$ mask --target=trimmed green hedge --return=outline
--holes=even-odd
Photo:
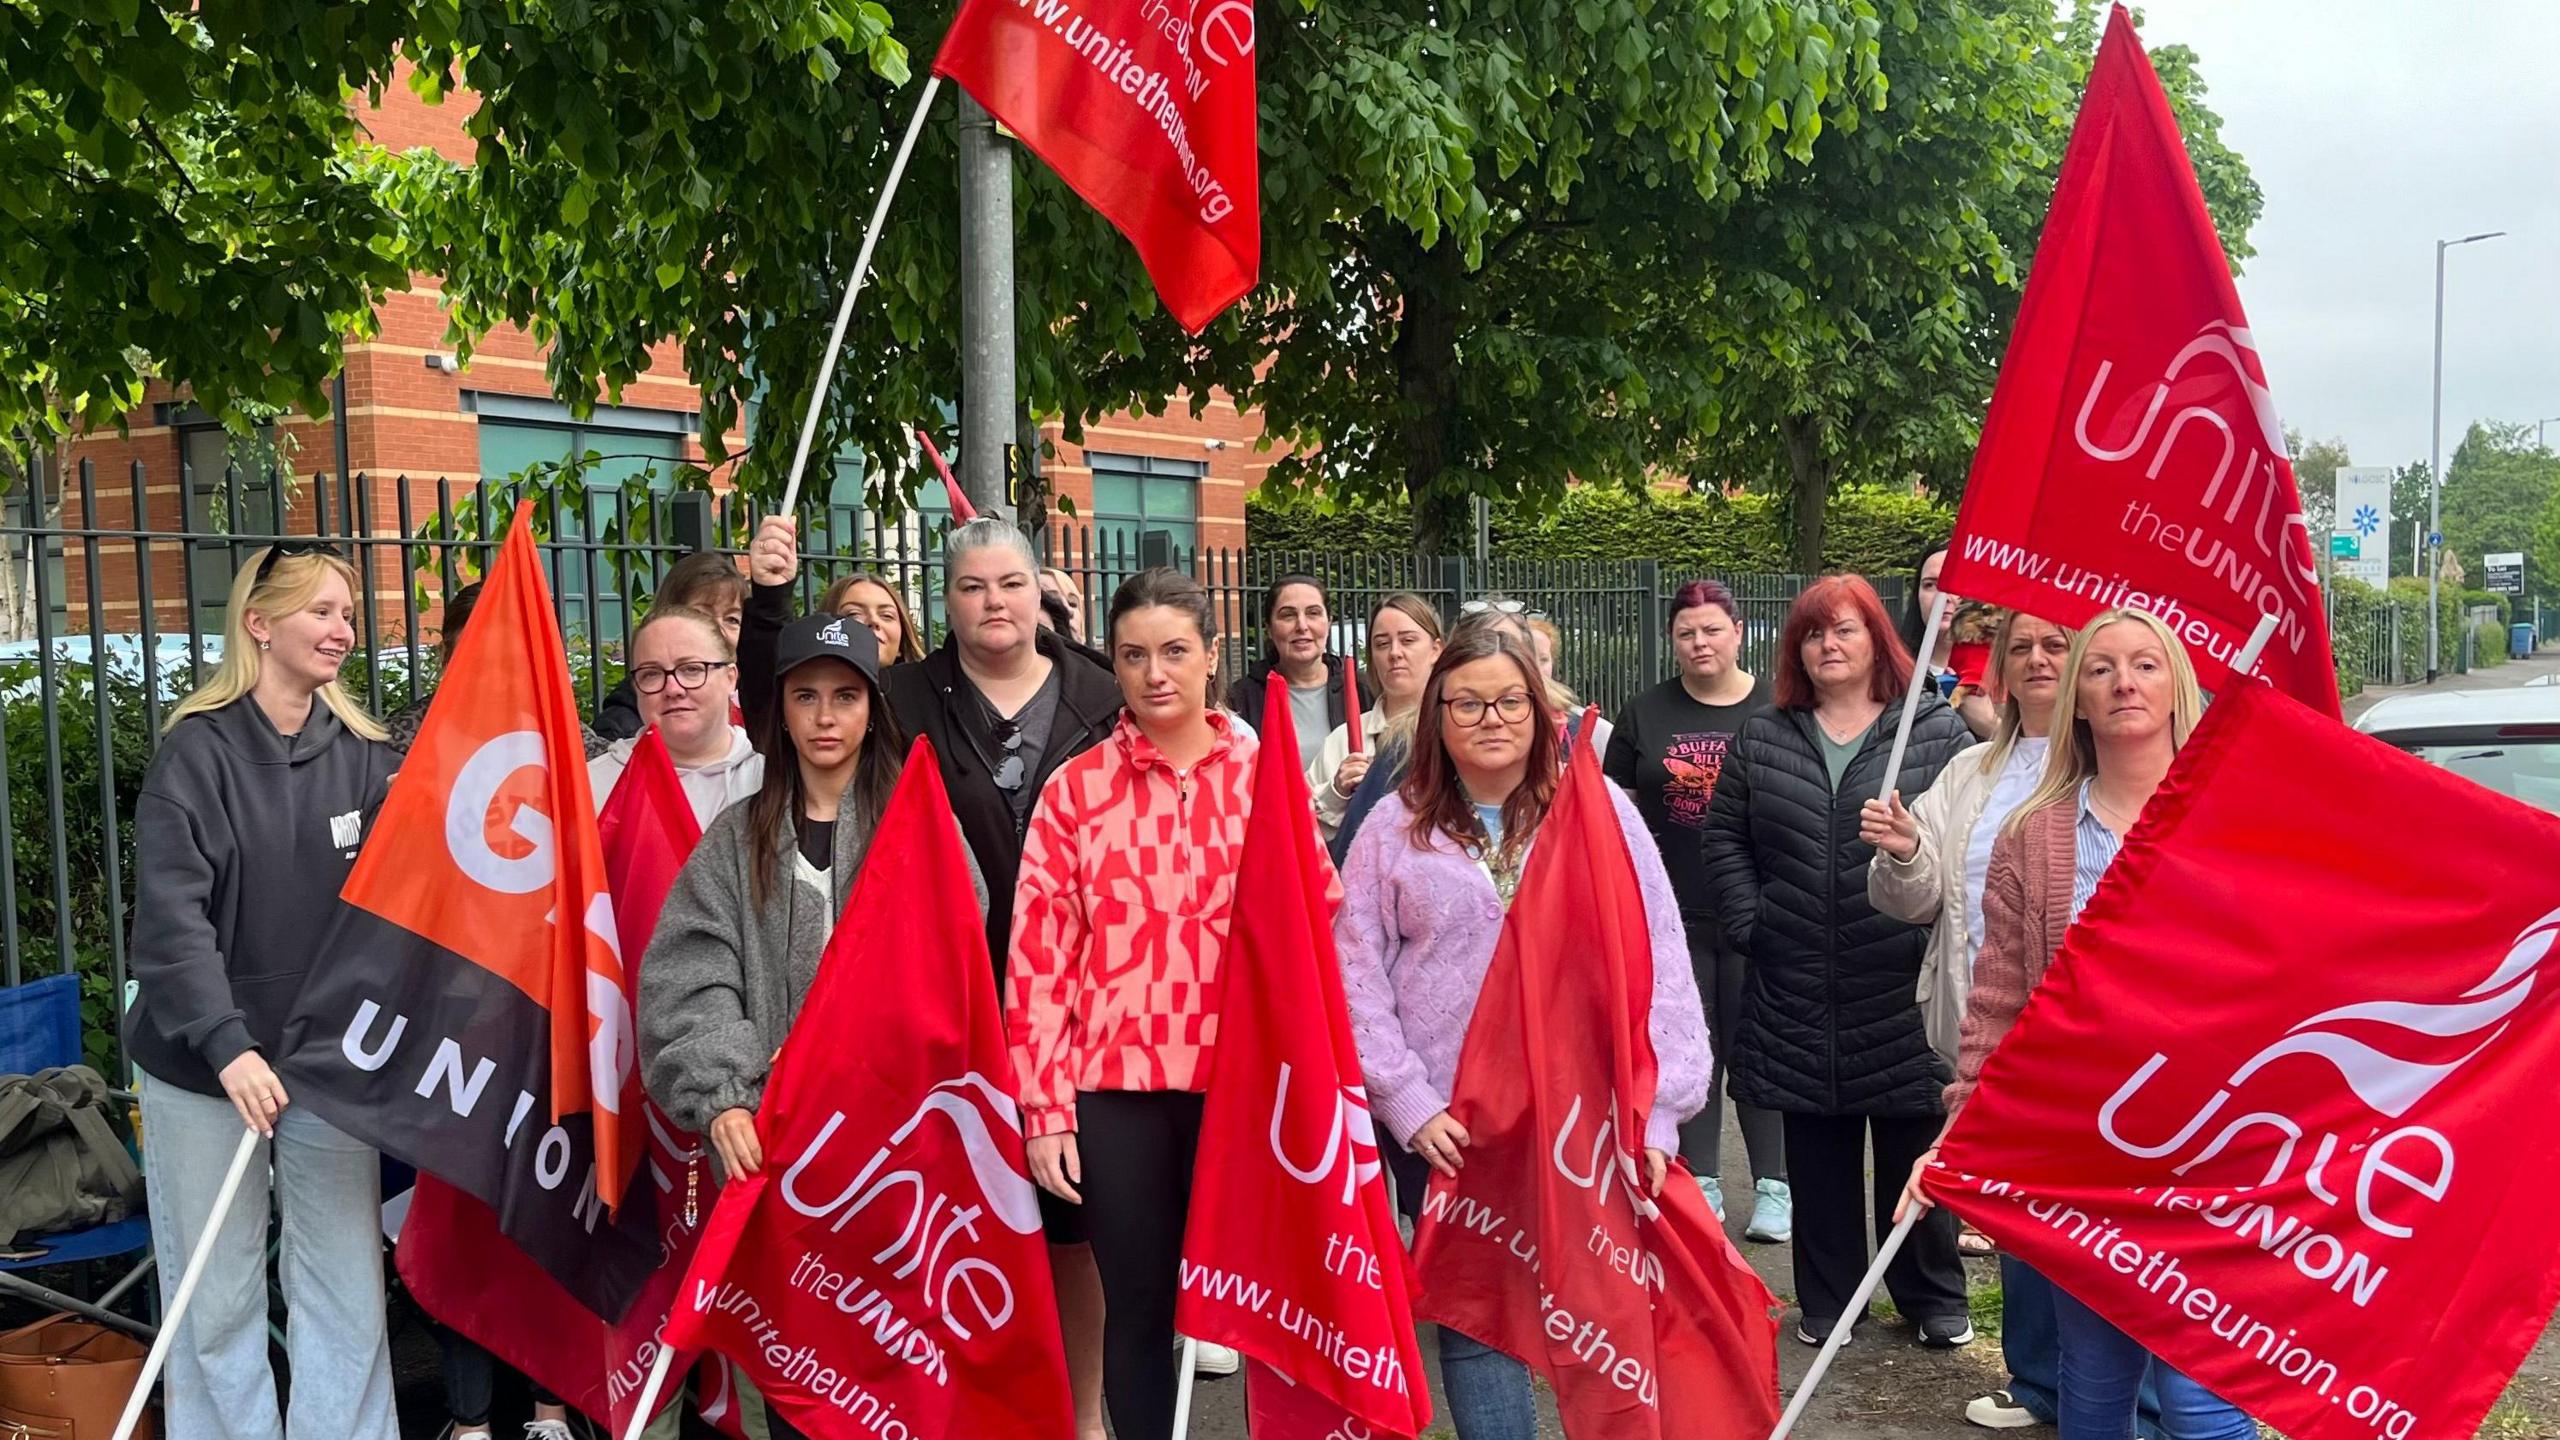
[[[1660,560],[1667,569],[1716,573],[1783,573],[1792,569],[1776,496],[1638,492],[1588,484],[1570,489],[1561,503],[1538,515],[1506,502],[1493,506],[1492,551],[1502,558],[1533,560]],[[1848,486],[1833,494],[1826,516],[1825,568],[1871,574],[1900,574],[1912,565],[1924,546],[1944,539],[1953,529],[1953,512],[1919,495],[1873,486]],[[1411,553],[1410,511],[1403,505],[1332,505],[1303,493],[1257,493],[1248,500],[1248,546],[1254,549],[1384,555]]]

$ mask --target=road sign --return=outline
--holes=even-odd
[[[2332,552],[2336,573],[2349,576],[2378,589],[2387,587],[2391,528],[2391,481],[2393,472],[2389,467],[2343,466],[2336,471]]]
[[[2494,593],[2509,595],[2521,595],[2523,591],[2525,556],[2518,551],[2484,554],[2485,588]]]

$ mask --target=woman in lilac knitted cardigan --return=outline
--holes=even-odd
[[[1432,1168],[1454,1174],[1471,1137],[1447,1112],[1458,1055],[1525,859],[1560,780],[1560,737],[1537,697],[1543,694],[1534,658],[1516,638],[1490,631],[1452,640],[1434,668],[1420,702],[1413,765],[1403,788],[1379,802],[1346,856],[1336,938],[1371,1107],[1397,1143],[1382,1147],[1403,1210],[1413,1216]],[[1655,986],[1649,1029],[1658,1061],[1658,1090],[1644,1130],[1654,1188],[1678,1149],[1678,1125],[1704,1107],[1710,1072],[1708,1033],[1675,897],[1650,833],[1633,803],[1612,784],[1609,793],[1635,864],[1648,922]],[[1528,1371],[1519,1361],[1445,1329],[1439,1344],[1444,1387],[1459,1440],[1527,1440],[1537,1429]]]

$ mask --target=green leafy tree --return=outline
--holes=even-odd
[[[286,407],[326,414],[324,380],[338,369],[343,336],[366,329],[384,292],[405,283],[392,218],[354,162],[346,91],[378,83],[416,22],[410,5],[289,0],[261,6],[229,0],[15,0],[0,6],[0,255],[0,430],[13,444],[119,423],[154,374],[185,381],[200,404],[239,430]]]
[[[1265,10],[1258,39],[1265,284],[1195,341],[1164,317],[1128,244],[1033,160],[1017,167],[1018,336],[1028,403],[1069,423],[1225,389],[1299,449],[1277,476],[1347,493],[1414,497],[1417,529],[1436,542],[1469,493],[1558,496],[1569,477],[1634,480],[1714,419],[1718,407],[1698,316],[1713,218],[1771,175],[1806,162],[1824,128],[1875,102],[1878,19],[1870,0],[1356,1]],[[513,319],[552,345],[552,384],[565,397],[611,390],[644,367],[648,344],[674,335],[704,392],[706,441],[755,400],[747,488],[776,490],[849,261],[911,98],[905,57],[935,44],[949,12],[813,0],[773,8],[638,0],[614,7],[523,4],[505,26],[459,26],[434,78],[475,94],[476,166],[406,157],[397,189],[464,332]],[[857,311],[820,442],[903,456],[898,430],[957,385],[951,138],[938,124],[917,156],[875,266],[878,289]]]
[[[2448,462],[2443,500],[2443,530],[2448,553],[2458,558],[2473,585],[2485,584],[2483,557],[2487,552],[2535,552],[2537,528],[2560,494],[2560,460],[2536,446],[2531,426],[2475,422]],[[2530,593],[2560,593],[2547,577],[2560,573],[2529,562],[2526,582]]]
[[[2393,553],[2396,558],[2392,573],[2396,576],[2415,575],[2419,563],[2413,552],[2416,545],[2414,536],[2421,533],[2429,517],[2430,493],[2430,467],[2426,461],[2415,461],[2397,467],[2392,478]]]
[[[1943,497],[1960,493],[2098,39],[2104,9],[2082,0],[2057,31],[2050,6],[2030,0],[1960,0],[1919,12],[1896,6],[1877,61],[1891,88],[1879,112],[1826,134],[1811,164],[1774,182],[1758,202],[1735,208],[1710,309],[1724,336],[1728,424],[1694,456],[1697,469],[1783,493],[1797,569],[1816,569],[1826,560],[1822,521],[1835,483],[1922,484]],[[2151,51],[2229,255],[2242,259],[2261,198],[2242,161],[2222,143],[2191,52],[2173,45]]]
[[[2285,437],[2308,524],[2308,533],[2321,545],[2335,528],[2336,470],[2351,463],[2349,450],[2342,439],[2304,440],[2299,431],[2287,427]]]

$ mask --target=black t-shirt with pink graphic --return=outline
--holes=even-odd
[[[1747,697],[1734,705],[1708,705],[1695,700],[1676,677],[1635,696],[1620,712],[1602,765],[1607,776],[1631,793],[1655,838],[1684,917],[1712,917],[1714,906],[1703,863],[1702,838],[1713,791],[1736,735],[1746,721],[1772,704],[1771,683],[1759,677]]]

